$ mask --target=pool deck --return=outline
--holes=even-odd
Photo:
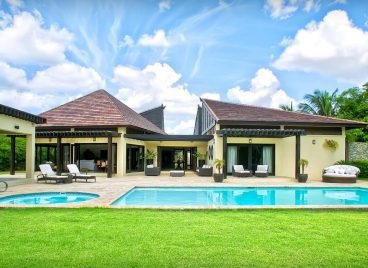
[[[335,184],[324,183],[320,181],[309,181],[306,183],[297,183],[294,179],[290,178],[271,177],[265,178],[235,178],[230,176],[222,183],[215,183],[212,177],[199,177],[194,174],[187,174],[183,177],[170,177],[166,175],[155,177],[147,177],[140,174],[138,175],[131,175],[120,178],[116,177],[109,179],[105,177],[97,177],[97,182],[74,182],[70,184],[38,183],[34,180],[26,180],[27,184],[24,184],[25,180],[21,180],[23,184],[12,183],[6,192],[0,193],[0,197],[18,194],[22,194],[40,192],[86,192],[100,195],[100,197],[86,202],[65,204],[49,205],[35,205],[34,207],[99,207],[122,208],[148,208],[171,209],[239,209],[280,208],[298,208],[325,209],[329,208],[348,209],[354,208],[357,209],[368,209],[368,205],[340,206],[342,205],[308,206],[253,206],[241,207],[237,206],[233,207],[227,206],[188,206],[184,207],[172,206],[110,206],[111,203],[130,190],[135,187],[168,187],[172,186],[191,187],[359,187],[368,188],[368,181],[359,181],[354,184],[343,184],[333,183]],[[0,207],[33,207],[28,205],[20,205],[0,204]],[[13,180],[16,181],[16,176]]]

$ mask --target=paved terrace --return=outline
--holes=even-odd
[[[5,193],[0,193],[0,197],[17,194],[21,194],[39,192],[86,192],[100,195],[100,197],[86,202],[54,205],[44,205],[44,207],[110,207],[109,204],[136,186],[147,187],[165,186],[210,187],[223,187],[227,186],[234,187],[275,187],[279,186],[294,187],[363,187],[368,188],[368,181],[359,181],[355,184],[330,184],[315,180],[304,183],[298,183],[292,178],[276,177],[258,178],[254,177],[248,178],[237,178],[230,176],[222,183],[215,183],[212,177],[199,177],[193,173],[188,173],[183,177],[170,177],[165,173],[158,177],[153,176],[147,177],[143,173],[138,175],[130,175],[123,177],[116,177],[108,179],[105,174],[98,174],[96,183],[92,182],[87,183],[80,181],[69,184],[61,184],[38,182],[37,184],[35,180],[28,180],[26,184],[16,185],[10,186]],[[312,208],[346,208],[346,206],[309,206]],[[30,206],[0,204],[0,207],[28,207]],[[300,206],[277,206],[287,208],[300,208]],[[12,180],[18,179],[24,183],[24,180],[19,179],[20,175],[15,175]],[[350,206],[348,207],[363,208],[368,209],[368,206]],[[8,175],[0,175],[0,179],[11,177]],[[213,207],[187,207],[190,208],[215,208]],[[263,205],[261,208],[275,208],[274,206],[268,207]],[[174,209],[179,207],[170,207]],[[169,207],[160,207],[163,208],[171,208]],[[250,207],[253,208],[259,208],[261,207]]]

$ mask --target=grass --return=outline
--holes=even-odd
[[[39,208],[21,209],[8,209],[0,209],[0,267],[228,267],[242,267],[246,266],[261,267],[283,266],[288,267],[318,267],[368,267],[368,212],[351,210],[337,211],[285,210],[227,211],[173,211],[88,208],[70,209],[43,209]]]
[[[10,171],[0,171],[0,175],[6,174],[9,175],[10,173]],[[18,173],[26,173],[26,171],[15,171],[16,175]]]

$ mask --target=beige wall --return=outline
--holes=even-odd
[[[309,164],[305,171],[311,179],[319,180],[321,179],[322,169],[333,164],[337,161],[345,159],[345,131],[342,135],[310,135],[301,137],[301,157],[308,160]],[[252,138],[252,144],[275,144],[275,176],[295,177],[295,152],[296,146],[295,137],[290,137],[286,138]],[[228,144],[249,144],[249,137],[242,137],[240,138],[228,137]],[[339,145],[337,150],[333,151],[323,146],[325,139],[332,139],[337,141]],[[217,144],[216,148],[221,148],[219,153],[216,157],[222,160],[222,138],[218,137],[217,140],[221,141],[221,146]],[[315,144],[311,144],[313,140],[315,140]]]
[[[35,150],[35,124],[29,121],[24,120],[9,116],[0,114],[0,134],[11,135],[26,135],[26,178],[34,178],[34,172]],[[15,128],[16,125],[20,128]]]

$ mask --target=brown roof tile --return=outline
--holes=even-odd
[[[364,127],[367,123],[352,120],[333,118],[324,116],[307,114],[299,112],[291,112],[273,108],[269,108],[247,105],[237,104],[218,101],[206,99],[202,99],[202,101],[209,109],[215,117],[216,120],[224,123],[227,122],[234,122],[236,121],[244,123],[265,124],[295,124],[300,125],[302,124],[331,125],[360,126]]]
[[[72,101],[40,114],[43,117],[47,119],[47,124],[38,125],[38,127],[62,127],[105,126],[129,126],[160,134],[165,134],[165,132],[124,104],[106,91],[101,89],[82,97]]]

